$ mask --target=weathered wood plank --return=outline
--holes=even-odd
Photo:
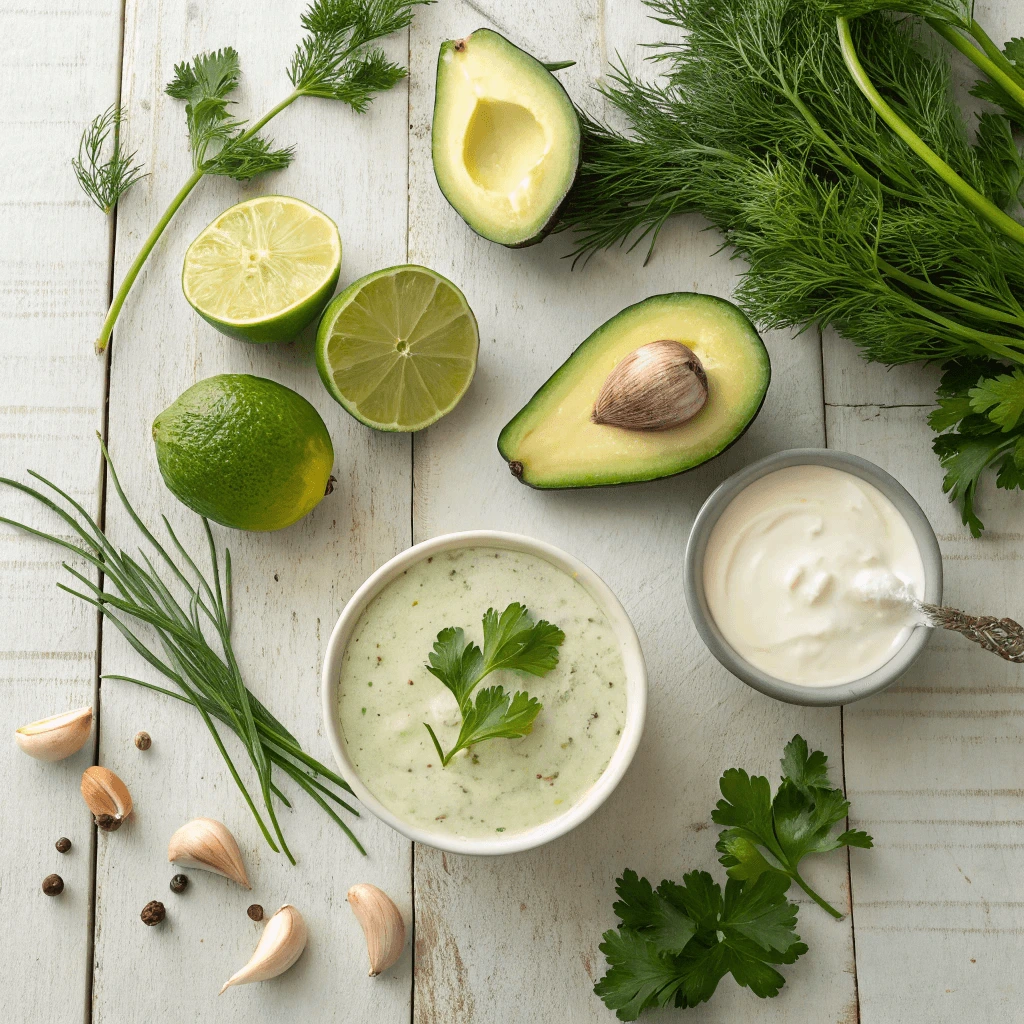
[[[126,683],[104,683],[101,761],[121,773],[136,798],[134,821],[99,841],[94,1016],[95,1022],[272,1019],[281,1021],[329,1020],[405,1021],[410,1013],[409,953],[385,978],[368,979],[362,935],[343,899],[349,884],[373,880],[411,914],[410,845],[368,817],[353,824],[371,855],[364,860],[320,809],[298,793],[294,811],[282,810],[282,826],[300,865],[294,868],[267,848],[200,720],[188,710]],[[330,764],[330,751],[322,735],[318,683],[325,642],[344,601],[371,570],[409,543],[409,439],[372,433],[354,421],[325,394],[313,366],[311,332],[290,346],[252,346],[225,338],[195,316],[180,293],[182,253],[199,230],[224,208],[246,196],[278,191],[310,201],[338,221],[345,246],[343,282],[406,257],[406,98],[404,86],[383,97],[362,117],[330,101],[302,100],[273,123],[269,133],[281,143],[296,142],[298,155],[290,170],[243,186],[228,180],[205,180],[180,211],[127,304],[112,345],[110,448],[127,490],[149,521],[166,509],[188,545],[201,552],[198,520],[164,490],[148,432],[153,417],[194,381],[224,371],[250,372],[283,382],[309,398],[322,413],[335,443],[338,487],[308,518],[286,531],[263,535],[214,530],[232,549],[235,578],[233,606],[235,646],[247,681],[310,751]],[[174,63],[202,50],[233,44],[241,53],[244,81],[238,109],[258,115],[287,93],[285,66],[301,33],[297,17],[305,4],[219,5],[144,0],[128,4],[124,68],[125,98],[153,176],[131,194],[119,217],[116,257],[119,275],[189,169],[182,105],[162,93]],[[179,898],[168,891],[167,839],[178,826],[196,814],[220,818],[236,833],[253,877],[252,893],[211,874],[191,870],[189,891]],[[234,989],[217,1000],[220,984],[249,958],[260,930],[244,914],[253,901],[271,913],[284,902],[294,902],[310,924],[309,948],[293,970],[273,983]],[[110,629],[103,643],[103,670],[151,677]],[[166,903],[169,918],[159,928],[147,929],[139,921],[141,906],[154,897]],[[107,504],[113,534],[136,543],[115,498]],[[153,747],[143,755],[131,741],[140,727],[152,733]],[[228,741],[247,781],[253,780],[239,743]],[[406,39],[388,43],[395,57],[405,59]]]
[[[599,254],[585,270],[571,271],[564,237],[516,252],[477,239],[447,205],[433,181],[428,143],[437,45],[488,22],[544,60],[574,58],[580,63],[560,76],[575,99],[594,104],[589,88],[603,68],[603,55],[617,50],[634,63],[642,6],[635,0],[597,5],[587,0],[548,6],[492,1],[441,4],[424,12],[413,29],[410,258],[434,267],[463,287],[481,322],[481,362],[476,381],[457,410],[415,440],[415,539],[459,529],[490,527],[527,533],[563,546],[583,558],[609,582],[634,618],[648,661],[652,694],[647,729],[635,763],[620,788],[594,818],[554,845],[512,859],[461,858],[416,848],[417,942],[414,1019],[419,1023],[505,1020],[512,1006],[517,1020],[605,1021],[612,1017],[590,990],[605,966],[597,947],[602,931],[611,926],[614,878],[628,865],[659,879],[697,867],[716,869],[715,830],[709,827],[720,771],[736,763],[775,776],[783,744],[798,730],[839,762],[839,713],[792,708],[761,697],[731,677],[710,658],[689,621],[681,588],[681,565],[689,524],[709,490],[736,468],[772,450],[824,442],[819,347],[813,337],[768,336],[775,380],[758,423],[733,450],[712,464],[671,481],[587,492],[533,492],[515,483],[494,447],[499,428],[590,331],[627,304],[662,291],[693,289],[729,296],[737,270],[695,219],[677,221],[663,232],[656,259],[645,271],[641,254]],[[855,1012],[850,930],[809,905],[801,914],[800,930],[813,949],[804,962],[786,971],[793,984],[768,1004],[726,982],[714,1000],[714,1019],[757,1013],[759,1020],[813,1021],[851,1019]],[[822,889],[845,903],[846,863],[841,857],[821,868]]]
[[[25,480],[30,467],[58,482],[94,513],[100,505],[96,431],[102,427],[107,367],[92,351],[91,341],[105,310],[110,264],[110,230],[105,218],[80,191],[69,163],[84,124],[116,98],[121,3],[97,0],[85,11],[73,2],[28,5],[11,1],[0,4],[3,38],[0,176],[5,183],[0,204],[0,355],[4,369],[0,385],[0,474]],[[8,1017],[29,1023],[82,1021],[88,987],[91,916],[92,826],[78,792],[81,771],[92,761],[92,739],[77,755],[53,765],[34,761],[18,750],[11,734],[16,727],[52,714],[94,703],[97,629],[94,615],[55,588],[62,556],[56,547],[1,526],[0,535],[0,685],[5,711],[0,763],[5,793],[0,805],[0,891],[6,916],[15,929],[0,960],[0,982]],[[22,496],[5,489],[0,494],[0,514],[66,533],[59,521]],[[65,893],[51,900],[40,892],[41,880],[52,871],[65,878]],[[73,840],[72,852],[62,856],[53,846],[61,835]]]
[[[1021,987],[1008,957],[1024,922],[1018,879],[1024,866],[1018,751],[1024,739],[1021,672],[950,634],[937,634],[912,672],[886,693],[844,709],[846,778],[856,824],[876,836],[875,851],[854,851],[851,858],[858,974],[863,1022],[1011,1019]],[[916,496],[935,527],[943,554],[947,604],[1019,618],[1024,612],[1018,563],[1021,534],[1020,496],[997,491],[989,479],[979,496],[979,509],[987,527],[983,540],[973,540],[941,492],[942,472],[930,448],[932,435],[925,421],[939,373],[938,368],[866,366],[849,343],[830,336],[823,351],[829,445],[864,455],[892,472]],[[1022,34],[1024,22],[1019,6],[1003,0],[977,4],[976,16],[996,41]]]

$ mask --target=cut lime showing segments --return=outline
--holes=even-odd
[[[318,316],[333,294],[340,271],[342,248],[337,225],[326,215],[300,200],[283,196],[264,196],[232,206],[203,230],[186,251],[181,282],[186,299],[205,320],[227,335],[254,342],[289,341]]]
[[[329,392],[352,416],[372,428],[388,431],[416,431],[431,425],[455,407],[470,385],[476,368],[479,339],[476,319],[459,288],[429,268],[407,264],[379,271],[354,282],[333,300],[325,312],[318,329],[316,350],[318,371]]]

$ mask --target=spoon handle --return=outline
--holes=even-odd
[[[997,619],[991,616],[973,616],[957,609],[922,603],[922,608],[929,618],[932,625],[957,632],[986,649],[1013,663],[1024,663],[1024,626],[1014,620],[1007,618]]]

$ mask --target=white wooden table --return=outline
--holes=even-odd
[[[247,680],[316,756],[331,762],[319,715],[319,671],[327,635],[348,596],[375,567],[412,542],[457,529],[488,527],[531,533],[580,555],[615,588],[636,623],[650,668],[651,704],[645,739],[628,777],[600,812],[568,837],[536,852],[504,859],[464,859],[413,846],[371,818],[356,824],[370,856],[362,859],[331,822],[304,798],[282,819],[299,867],[268,851],[196,714],[138,687],[96,680],[100,672],[146,672],[124,643],[81,604],[56,590],[61,555],[49,545],[0,529],[0,694],[6,741],[0,745],[0,1019],[13,1022],[326,1021],[443,1024],[613,1020],[590,989],[603,970],[599,935],[612,924],[613,879],[627,865],[658,879],[717,864],[709,815],[721,770],[735,764],[775,776],[783,743],[797,731],[828,752],[853,801],[851,824],[874,834],[876,849],[836,855],[810,869],[822,891],[850,913],[840,924],[802,903],[799,930],[810,946],[779,998],[762,1002],[726,979],[713,1001],[684,1019],[855,1023],[1021,1020],[1020,938],[1024,931],[1021,671],[939,635],[910,675],[885,695],[841,710],[793,708],[758,695],[728,675],[706,652],[688,618],[681,587],[682,554],[692,516],[714,485],[743,464],[782,447],[825,444],[865,455],[895,474],[924,506],[941,538],[949,602],[1024,617],[1020,567],[1024,514],[1020,498],[985,490],[986,539],[971,541],[943,497],[925,418],[936,374],[866,366],[843,340],[767,335],[775,374],[757,424],[726,456],[690,474],[656,483],[582,493],[536,493],[514,483],[493,445],[499,428],[588,332],[625,305],[657,291],[694,289],[729,296],[737,268],[694,218],[666,228],[651,266],[615,251],[572,273],[564,238],[516,252],[477,239],[444,202],[433,179],[428,144],[438,43],[489,24],[543,59],[579,62],[561,76],[573,95],[595,105],[589,88],[617,51],[635,66],[659,32],[636,0],[447,0],[418,12],[412,31],[388,43],[412,76],[360,117],[328,101],[302,100],[273,123],[272,136],[299,149],[292,168],[244,187],[222,178],[204,181],[176,217],[128,301],[106,360],[91,350],[112,287],[189,169],[182,106],[162,93],[175,61],[230,43],[242,53],[241,110],[259,112],[280,98],[304,0],[254,4],[227,0],[4,0],[0,6],[0,182],[0,473],[39,469],[99,513],[115,536],[130,538],[121,508],[104,493],[95,431],[104,432],[127,490],[149,521],[165,510],[195,545],[197,520],[161,486],[148,430],[153,417],[194,381],[224,370],[264,374],[305,394],[324,415],[336,447],[338,489],[298,526],[269,536],[216,531],[233,549],[235,640]],[[300,196],[338,221],[345,246],[342,282],[406,260],[430,265],[462,286],[481,323],[481,360],[474,386],[454,413],[417,437],[378,435],[350,419],[319,385],[309,335],[289,346],[258,347],[227,340],[199,319],[182,298],[178,275],[187,242],[226,205],[267,190]],[[68,164],[83,124],[120,95],[129,116],[128,138],[152,172],[107,223],[80,192]],[[167,837],[194,815],[221,817],[240,837],[254,892],[195,870],[185,896],[168,893]],[[297,904],[310,922],[309,950],[284,978],[215,997],[220,984],[250,957],[259,929],[244,917],[251,902]],[[356,881],[374,881],[395,897],[414,926],[415,941],[385,977],[367,979],[363,941],[343,894]],[[25,758],[10,739],[16,725],[90,702],[97,709],[97,743],[55,766]],[[82,768],[98,761],[120,773],[136,798],[134,818],[116,834],[95,833],[77,790]],[[978,15],[997,40],[1024,33],[1024,11],[1015,0],[986,0]],[[52,526],[28,501],[3,492],[2,512]],[[148,930],[138,914],[151,898],[168,904],[168,921]],[[66,878],[65,894],[47,900],[39,883],[52,870]],[[154,738],[146,754],[131,742],[141,728]],[[53,849],[62,834],[75,844],[66,857]]]

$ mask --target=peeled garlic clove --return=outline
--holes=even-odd
[[[132,812],[133,804],[129,791],[121,779],[113,772],[103,766],[92,766],[83,773],[81,784],[81,792],[85,802],[93,814],[98,826],[105,831],[115,831]]]
[[[386,970],[397,961],[405,945],[406,933],[404,921],[395,903],[378,887],[366,883],[353,885],[348,891],[347,899],[363,930],[366,939],[370,963],[369,977],[374,977]]]
[[[618,363],[606,380],[597,398],[591,416],[592,422],[636,430],[664,430],[680,425],[695,416],[705,405],[708,395],[708,380],[700,359],[685,345],[671,340],[659,340],[636,349]]]
[[[265,927],[252,957],[247,965],[237,972],[224,984],[219,994],[232,986],[271,979],[288,970],[297,960],[305,948],[307,940],[307,926],[301,914],[291,905],[284,905],[274,914]]]
[[[168,848],[168,860],[183,866],[211,871],[233,880],[248,889],[251,887],[239,847],[231,832],[221,822],[208,818],[196,818],[181,826],[171,837]]]
[[[63,759],[79,751],[90,736],[92,724],[92,707],[87,707],[49,717],[16,729],[16,742],[23,751],[40,760],[51,762]]]

